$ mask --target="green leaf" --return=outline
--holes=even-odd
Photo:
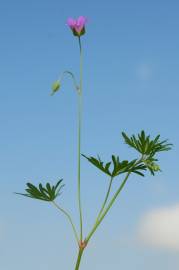
[[[127,133],[122,132],[122,135],[125,141],[125,143],[139,152],[143,155],[146,155],[151,157],[155,155],[157,153],[163,151],[167,151],[171,149],[172,144],[168,143],[168,140],[160,141],[160,135],[158,135],[153,139],[154,140],[150,139],[150,135],[146,136],[145,132],[142,130],[140,134],[138,134],[138,136],[133,135],[130,137],[125,134]]]
[[[102,171],[108,175],[111,176],[111,174],[109,170],[109,169],[111,162],[107,162],[105,165],[104,162],[103,163],[98,155],[98,158],[90,157],[88,157],[83,154],[81,155],[86,158],[89,162]]]
[[[145,171],[146,169],[146,165],[142,164],[135,165],[135,164],[137,160],[128,161],[126,160],[120,161],[119,157],[114,155],[111,156],[112,161],[105,164],[105,163],[101,161],[100,157],[97,159],[93,157],[88,157],[84,155],[81,155],[84,157],[92,164],[99,169],[108,175],[114,178],[115,177],[121,174],[130,172],[132,173],[136,173],[142,176],[144,176],[144,174],[140,171]],[[109,169],[112,162],[113,166],[113,170],[111,172]]]
[[[44,186],[40,183],[38,187],[30,183],[28,183],[26,184],[28,188],[26,189],[26,193],[17,193],[16,191],[16,194],[24,196],[35,199],[37,199],[45,201],[53,201],[57,198],[56,197],[60,195],[62,193],[59,193],[59,192],[64,185],[61,184],[63,180],[61,178],[61,180],[57,182],[55,186],[50,184],[51,183],[46,183],[46,186]]]

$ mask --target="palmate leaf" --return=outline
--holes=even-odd
[[[135,173],[141,176],[144,176],[144,171],[149,170],[152,175],[159,171],[160,171],[160,167],[156,162],[155,154],[159,152],[166,151],[170,150],[172,145],[166,140],[160,141],[160,135],[157,135],[154,139],[150,139],[150,135],[146,136],[145,132],[141,130],[141,132],[138,136],[132,135],[131,137],[127,136],[123,131],[122,135],[126,144],[138,151],[141,155],[141,158],[139,160],[135,159],[131,161],[126,160],[120,161],[119,156],[112,155],[112,160],[106,163],[102,161],[100,157],[95,158],[94,156],[89,157],[82,155],[84,157],[92,164],[106,174],[112,177],[115,177],[123,173],[129,173],[127,172]],[[111,165],[114,167],[111,169]]]
[[[26,193],[19,193],[15,192],[16,194],[24,196],[35,199],[37,199],[45,201],[53,201],[61,194],[60,192],[64,185],[65,184],[62,184],[63,179],[61,179],[55,184],[57,185],[52,185],[49,183],[46,184],[46,186],[44,186],[40,183],[38,187],[30,183],[27,183]]]
[[[168,140],[166,140],[160,141],[160,135],[158,135],[153,139],[154,140],[150,139],[150,135],[146,136],[145,132],[144,131],[140,131],[142,132],[137,136],[133,135],[130,137],[127,136],[126,133],[122,132],[122,135],[124,139],[126,144],[135,149],[143,155],[146,155],[152,157],[157,153],[163,151],[167,151],[171,149],[172,144],[168,143]]]
[[[111,164],[111,162],[106,163],[102,162],[99,156],[97,157],[99,158],[91,157],[93,156],[89,157],[88,157],[83,154],[81,155],[84,157],[92,164],[105,173],[110,176],[111,176],[111,174],[109,170],[109,168]]]
[[[140,171],[144,171],[146,170],[146,166],[143,164],[136,164],[137,160],[136,159],[131,161],[125,160],[120,162],[118,155],[117,157],[113,155],[112,154],[113,167],[112,176],[114,177],[119,175],[120,174],[130,172],[138,174],[142,176],[144,176],[144,174]]]
[[[124,139],[126,144],[135,149],[140,153],[142,154],[142,159],[143,163],[146,167],[151,173],[154,176],[156,172],[160,171],[160,166],[156,163],[157,159],[155,157],[156,154],[163,151],[167,151],[171,149],[172,144],[168,143],[168,141],[166,140],[160,141],[160,135],[157,135],[154,139],[150,139],[150,135],[146,136],[145,132],[141,130],[141,133],[137,135],[139,136],[132,135],[131,137],[127,136],[123,131],[122,135]]]
[[[99,156],[97,157],[99,158],[92,157],[88,157],[84,155],[81,155],[84,157],[92,164],[99,169],[108,175],[114,178],[115,177],[123,173],[125,173],[130,172],[135,173],[141,176],[144,176],[143,171],[145,171],[147,168],[148,167],[144,164],[135,164],[137,160],[128,161],[126,160],[120,161],[118,156],[112,155],[112,161],[106,163],[102,162]],[[113,168],[111,171],[110,169],[112,163],[113,164]]]

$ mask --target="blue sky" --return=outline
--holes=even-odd
[[[61,91],[53,97],[50,96],[50,86],[62,71],[68,69],[79,75],[79,53],[77,40],[73,37],[66,24],[66,20],[69,16],[76,17],[83,14],[88,17],[87,33],[82,39],[84,54],[84,92],[82,152],[91,155],[99,154],[107,161],[112,154],[117,154],[123,159],[136,157],[136,153],[123,144],[121,132],[136,133],[144,129],[153,136],[160,133],[163,139],[168,138],[174,145],[173,150],[161,155],[160,162],[163,171],[154,178],[148,175],[143,179],[136,177],[131,178],[118,201],[90,244],[81,266],[81,270],[136,269],[177,270],[179,266],[178,254],[179,250],[179,231],[165,226],[164,234],[176,240],[171,243],[167,240],[161,243],[159,237],[154,244],[140,236],[140,228],[151,236],[160,235],[156,228],[169,221],[168,214],[172,219],[171,224],[178,224],[179,186],[178,160],[179,146],[178,140],[179,130],[178,125],[179,75],[179,41],[178,32],[179,24],[178,13],[179,5],[178,1],[129,1],[80,1],[76,2],[58,1],[33,1],[6,1],[1,2],[0,19],[0,31],[1,35],[0,50],[0,76],[1,92],[0,121],[1,125],[0,142],[1,147],[0,160],[1,165],[0,192],[0,268],[4,270],[36,269],[40,270],[59,269],[74,269],[76,249],[69,226],[61,215],[47,204],[14,196],[13,191],[23,191],[27,180],[35,183],[49,181],[55,182],[59,178],[64,178],[66,186],[59,202],[71,211],[77,222],[76,186],[77,128],[76,112],[77,113],[76,95],[70,80],[64,79]],[[82,161],[82,190],[83,206],[86,217],[86,232],[90,229],[107,187],[108,179],[84,161]],[[154,218],[154,225],[146,223],[147,217],[157,212]]]

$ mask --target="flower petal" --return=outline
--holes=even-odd
[[[83,27],[84,27],[87,21],[87,19],[83,16],[79,16],[76,22],[76,25]]]
[[[86,18],[82,16],[81,16],[76,20],[76,24],[74,28],[78,34],[79,33],[83,30],[84,26],[85,28]]]
[[[76,24],[76,20],[75,20],[72,18],[68,18],[67,23],[70,28],[74,28]]]

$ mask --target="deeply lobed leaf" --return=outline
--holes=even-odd
[[[140,134],[138,134],[138,136],[133,135],[130,137],[125,134],[127,133],[122,132],[122,135],[124,139],[126,144],[135,149],[143,155],[146,155],[152,157],[157,153],[163,151],[167,151],[171,149],[172,144],[168,143],[168,141],[166,140],[160,141],[160,135],[158,135],[153,139],[154,140],[150,139],[150,135],[146,136],[145,132],[142,130]]]
[[[101,161],[100,157],[97,158],[99,159],[92,157],[88,157],[84,155],[81,155],[84,157],[92,164],[99,169],[108,175],[114,178],[115,177],[123,173],[131,172],[134,173],[144,176],[145,175],[141,172],[144,171],[147,169],[147,168],[145,164],[135,164],[137,160],[128,161],[126,160],[120,161],[118,156],[112,155],[112,161],[105,163]],[[113,168],[111,171],[110,168],[111,164],[113,164]]]
[[[49,183],[46,184],[46,186],[44,186],[40,183],[38,187],[30,183],[28,183],[26,184],[28,188],[26,190],[27,193],[15,193],[17,194],[31,198],[36,199],[42,200],[45,201],[54,201],[58,195],[59,196],[61,194],[60,192],[64,185],[65,184],[62,184],[63,179],[61,179],[55,184],[57,185],[52,185]]]

